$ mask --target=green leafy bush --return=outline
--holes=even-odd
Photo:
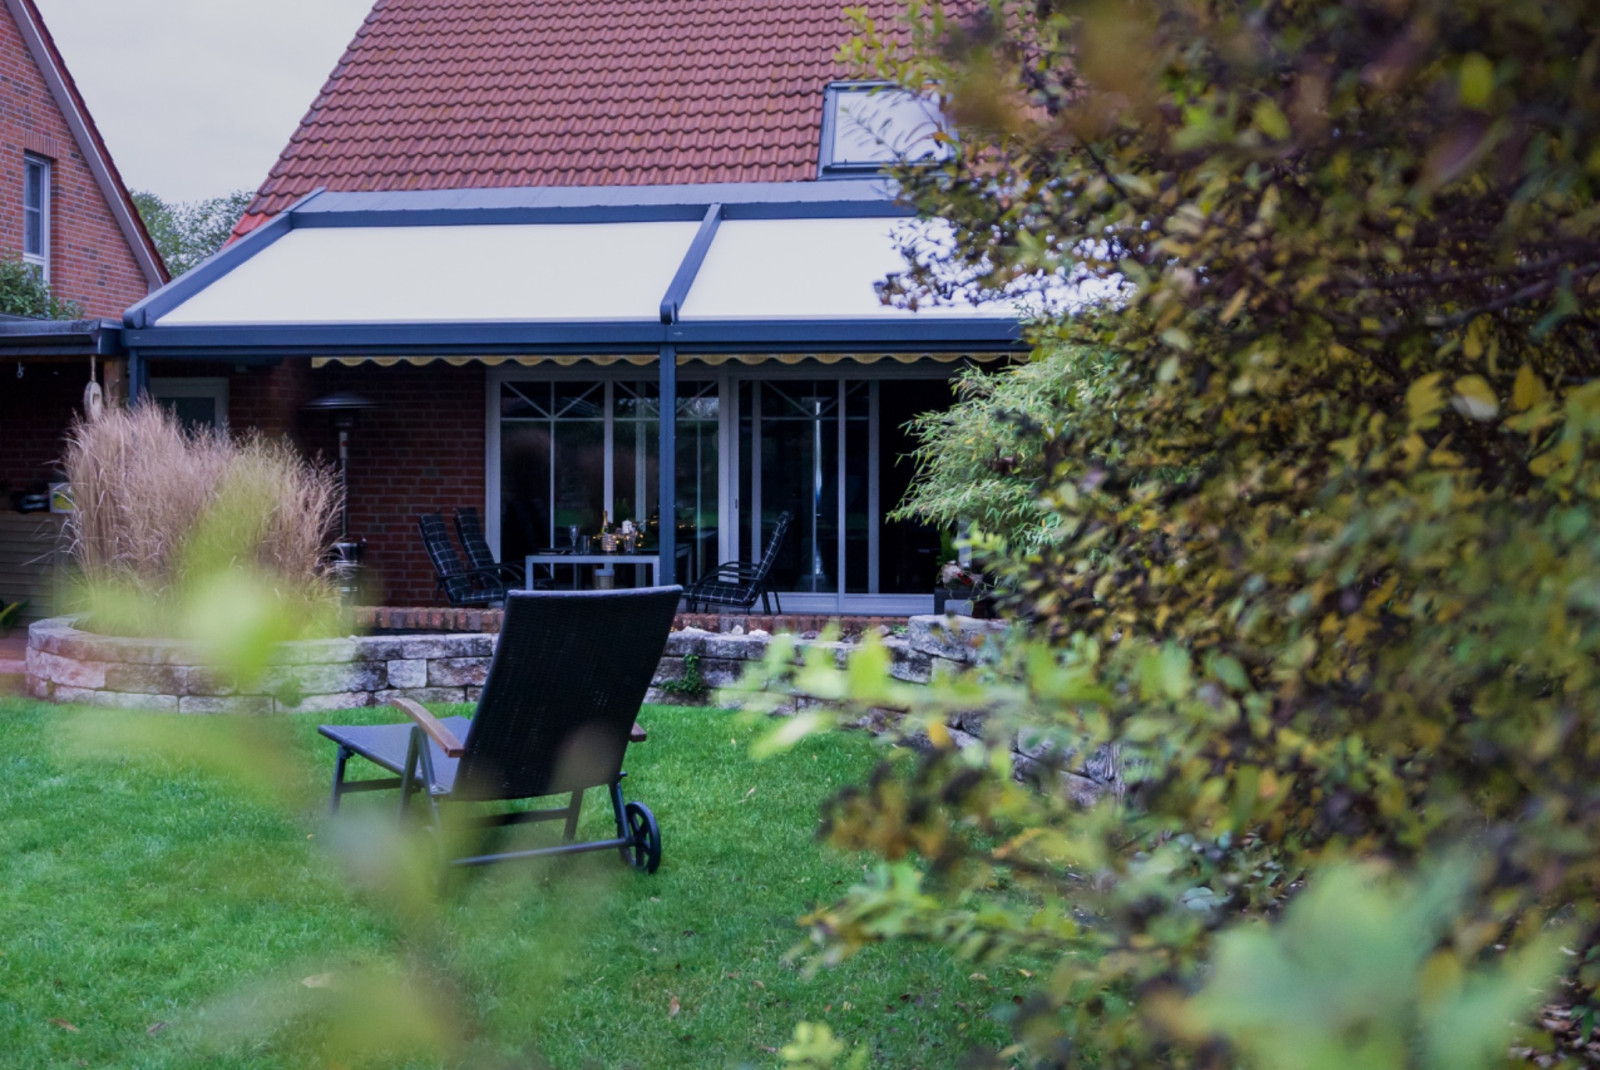
[[[67,320],[79,318],[84,314],[81,306],[74,302],[57,298],[36,267],[15,258],[0,256],[0,314],[46,319]]]
[[[824,960],[882,939],[941,939],[979,958],[1026,953],[1045,959],[1037,994],[1015,1013],[1016,1057],[1059,1066],[1490,1065],[1512,1059],[1514,1019],[1527,1049],[1574,1062],[1587,1058],[1600,972],[1600,597],[1600,384],[1593,304],[1600,272],[1600,11],[1573,1],[1514,5],[1477,0],[1352,0],[1346,3],[1049,0],[988,5],[984,20],[958,23],[924,4],[913,8],[910,50],[896,49],[869,21],[849,54],[869,72],[946,92],[956,152],[946,166],[901,173],[909,198],[956,224],[958,261],[993,285],[1066,265],[1127,285],[1118,307],[1042,327],[1040,340],[1109,355],[1113,368],[1090,404],[1061,396],[1048,439],[1056,463],[1033,484],[1046,539],[1001,563],[1027,637],[986,680],[948,686],[913,704],[932,756],[895,765],[833,807],[832,841],[923,862],[856,891],[812,918]],[[1342,930],[1400,955],[1418,982],[1381,1005],[1356,1002],[1334,1022],[1298,939]],[[1023,732],[1068,754],[1119,754],[1124,794],[1082,810],[1048,779],[1042,793],[1011,783],[1010,744]],[[978,705],[988,710],[983,747],[941,747],[944,721]],[[1280,996],[1271,1023],[1206,996],[1221,983],[1242,1000]],[[1390,890],[1350,891],[1355,864],[1397,873]],[[1450,1048],[1436,1022],[1500,1024]],[[1241,981],[1245,963],[1287,971],[1284,987]],[[1463,859],[1446,896],[1430,878],[1444,858]],[[1427,911],[1386,913],[1388,900],[1433,899]],[[941,287],[948,265],[905,282]],[[884,698],[854,674],[859,705]],[[1540,996],[1559,1005],[1548,1017],[1528,1013]]]
[[[996,372],[969,368],[957,381],[956,390],[961,403],[945,411],[928,413],[912,421],[910,431],[917,444],[912,454],[918,469],[917,479],[890,519],[915,519],[951,529],[965,522],[1017,549],[1031,549],[1047,540],[1054,519],[1037,495],[1037,486],[1058,461],[1055,448],[1067,430],[1058,421],[1080,405],[1093,404],[1107,384],[1113,364],[1105,355],[1073,346],[1052,346],[1042,351],[1036,360]]]

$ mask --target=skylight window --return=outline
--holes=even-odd
[[[946,159],[950,146],[938,139],[944,121],[934,101],[885,83],[846,82],[829,84],[825,91],[820,170],[822,177],[840,177],[879,173],[889,164],[901,162],[936,161]]]

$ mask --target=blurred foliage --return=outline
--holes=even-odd
[[[38,268],[17,258],[0,256],[0,315],[7,315],[56,320],[70,320],[82,317],[84,313],[82,306],[73,301],[60,299],[54,294]]]
[[[899,282],[910,300],[964,275],[993,288],[1068,269],[1124,284],[1117,305],[1036,326],[1044,360],[1060,345],[1109,355],[1113,369],[1089,405],[1064,399],[1027,448],[1055,461],[1033,484],[1047,540],[998,564],[1027,637],[982,679],[908,698],[930,756],[893,766],[833,807],[830,840],[877,851],[896,866],[811,919],[824,962],[871,941],[912,937],[947,942],[980,959],[1025,950],[1054,962],[1012,1021],[1019,1060],[1046,1066],[1489,1066],[1529,1051],[1547,1064],[1587,1058],[1600,972],[1600,732],[1600,588],[1596,278],[1600,273],[1600,8],[1570,0],[1510,4],[1485,0],[1039,0],[980,4],[976,18],[913,3],[904,45],[865,17],[846,55],[861,72],[944,94],[953,125],[949,163],[899,172],[910,200],[955,225],[957,269],[912,270]],[[1423,980],[1385,1007],[1327,997],[1340,933]],[[1097,807],[1076,807],[1066,768],[1116,754],[1123,776]],[[1011,744],[1024,736],[1062,761],[1037,792],[1012,783]],[[1436,911],[1405,908],[1455,851],[1471,861]],[[985,709],[984,745],[958,752],[940,737],[951,715]],[[891,698],[853,668],[832,685],[859,708]],[[1353,887],[1352,861],[1394,869],[1406,884]],[[1554,925],[1566,936],[1558,993],[1547,942]],[[1557,1001],[1548,1015],[1529,1015],[1525,989]]]
[[[173,278],[181,276],[221,249],[229,239],[233,229],[253,198],[253,191],[238,190],[221,196],[189,202],[166,202],[154,193],[142,191],[132,193],[132,200]]]

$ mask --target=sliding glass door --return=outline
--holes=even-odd
[[[800,595],[807,608],[847,610],[896,605],[895,596],[930,596],[938,564],[939,532],[915,521],[886,521],[908,488],[914,465],[909,455],[915,444],[904,425],[917,414],[948,408],[951,397],[948,379],[782,378],[751,376],[736,381],[736,476],[737,554],[743,560],[757,560],[779,516],[787,511],[792,522],[772,572],[777,588]]]
[[[499,538],[503,560],[518,561],[526,554],[570,547],[573,529],[581,535],[597,534],[604,518],[617,528],[626,519],[647,532],[647,545],[655,546],[659,531],[659,387],[655,381],[623,379],[583,380],[507,380],[498,385]],[[680,383],[677,435],[677,542],[688,554],[679,561],[680,580],[690,581],[718,562],[718,437],[720,410],[716,380]]]
[[[912,612],[931,602],[940,545],[939,532],[913,520],[889,520],[912,481],[914,440],[906,426],[915,416],[949,407],[952,391],[942,366],[923,376],[900,371],[872,376],[871,369],[833,366],[802,375],[800,368],[759,367],[705,369],[680,379],[675,459],[678,578],[690,583],[726,560],[758,561],[779,514],[789,512],[792,522],[772,573],[777,590],[797,596],[784,607],[805,611]],[[597,533],[603,514],[615,525],[632,519],[655,546],[659,531],[659,387],[654,378],[621,368],[583,376],[561,371],[543,378],[496,376],[491,388],[496,409],[491,425],[492,517],[505,560],[570,544],[570,531]],[[633,573],[621,569],[617,580],[632,583]]]

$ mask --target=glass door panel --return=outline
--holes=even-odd
[[[836,592],[839,588],[839,381],[785,380],[761,383],[759,408],[753,423],[757,440],[751,444],[760,462],[760,496],[761,530],[769,532],[779,513],[791,513],[791,530],[772,571],[774,585],[783,590],[810,592]]]
[[[605,438],[604,383],[567,381],[506,383],[501,386],[501,549],[503,559],[513,561],[540,549],[569,546],[568,530],[573,526],[586,533],[598,530],[604,503]]]

